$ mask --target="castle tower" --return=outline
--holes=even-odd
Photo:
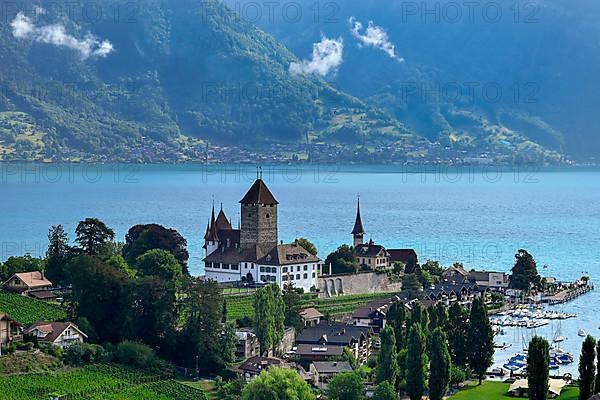
[[[241,220],[240,245],[269,244],[276,245],[278,241],[278,214],[277,207],[278,203],[260,176],[259,176],[244,197],[240,200],[241,208]]]
[[[365,232],[362,223],[360,212],[360,200],[358,197],[357,208],[357,212],[354,227],[352,231],[353,239],[353,245],[356,249],[356,247],[363,244],[363,241]]]

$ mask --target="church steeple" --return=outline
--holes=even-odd
[[[205,238],[209,241],[216,242],[218,241],[217,229],[217,226],[215,216],[214,200],[213,203],[211,217],[209,228],[207,234],[207,238]]]
[[[363,240],[365,232],[362,223],[360,211],[360,197],[358,197],[357,204],[357,210],[355,222],[354,227],[352,231],[353,239],[353,243],[354,247],[356,247],[363,244]]]

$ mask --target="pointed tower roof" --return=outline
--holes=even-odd
[[[365,232],[362,223],[360,212],[360,199],[358,199],[357,208],[356,220],[355,221],[354,227],[351,233],[354,235],[360,234],[364,234]]]
[[[258,178],[251,187],[246,194],[240,201],[240,203],[245,204],[277,205],[278,201],[274,197],[262,179]]]
[[[210,224],[207,237],[206,239],[212,241],[218,241],[217,229],[215,217],[214,202],[213,203],[211,218]]]
[[[208,240],[210,229],[210,225],[207,221],[206,233],[205,231],[204,239],[207,240]]]
[[[232,228],[230,221],[227,218],[223,210],[221,204],[221,208],[216,219],[216,227],[217,231],[222,230],[231,230]]]

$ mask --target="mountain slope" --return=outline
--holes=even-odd
[[[220,7],[217,1],[167,0],[143,0],[133,9],[118,15],[108,12],[115,4],[109,0],[97,2],[103,11],[102,20],[91,21],[77,13],[66,13],[49,9],[38,15],[25,14],[5,19],[0,34],[0,76],[4,86],[0,94],[0,157],[9,158],[18,153],[25,157],[42,156],[47,159],[59,159],[66,154],[103,154],[106,159],[144,159],[144,143],[160,143],[175,152],[183,136],[197,138],[220,144],[243,144],[249,146],[271,143],[299,143],[306,140],[307,131],[327,141],[353,144],[366,135],[377,141],[417,140],[419,139],[387,114],[337,90],[327,82],[312,75],[290,74],[289,65],[298,59],[272,37],[249,23],[208,12],[209,6]],[[26,10],[33,10],[36,3],[28,1],[21,5]],[[22,35],[16,34],[15,21],[21,21]],[[102,47],[108,41],[113,50]],[[16,117],[25,122],[15,123]]]
[[[598,114],[595,110],[600,102],[600,78],[597,72],[600,67],[600,27],[596,22],[600,14],[600,5],[580,0],[567,3],[559,0],[540,0],[533,2],[499,2],[479,3],[471,14],[465,3],[428,1],[411,3],[376,0],[348,1],[326,11],[323,3],[319,17],[313,18],[314,1],[299,0],[305,17],[292,24],[277,11],[273,21],[264,16],[255,23],[275,36],[297,55],[304,56],[321,36],[343,37],[345,45],[344,62],[333,82],[343,90],[375,106],[385,108],[410,129],[431,139],[458,146],[510,146],[515,148],[540,145],[581,158],[598,158],[600,154],[600,138],[597,134]],[[350,18],[362,23],[365,28],[370,20],[385,30],[404,63],[398,63],[379,49],[361,43],[352,35]],[[472,97],[468,85],[477,85]],[[502,91],[500,97],[494,94],[496,87]],[[497,17],[495,13],[498,8],[501,14]]]

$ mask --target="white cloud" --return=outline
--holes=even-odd
[[[323,36],[321,41],[313,44],[312,59],[310,60],[304,60],[299,63],[292,62],[289,69],[292,74],[308,74],[315,73],[325,77],[331,73],[335,74],[343,61],[343,49],[344,47],[342,38],[334,39],[330,39]]]
[[[351,27],[351,33],[362,45],[375,47],[387,53],[389,57],[403,63],[404,59],[399,57],[396,52],[395,45],[390,42],[387,32],[383,28],[376,25],[370,20],[364,34],[362,34],[363,27],[362,23],[358,21],[352,16],[349,20]]]
[[[79,39],[67,33],[64,26],[59,24],[55,24],[38,27],[26,16],[20,12],[11,23],[14,37],[20,39],[30,39],[40,43],[44,43],[69,48],[78,52],[83,60],[92,57],[105,57],[114,50],[113,45],[107,40],[102,41],[92,34],[87,34],[83,39]]]

